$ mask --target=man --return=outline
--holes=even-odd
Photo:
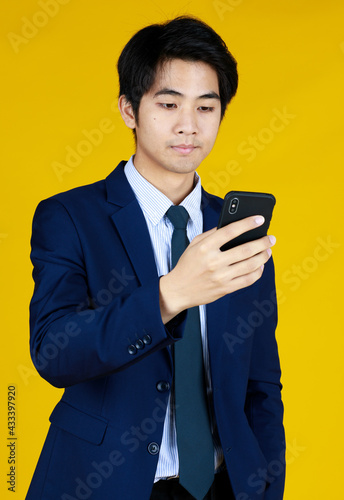
[[[27,496],[28,500],[115,499],[121,500],[194,499],[281,500],[284,492],[284,442],[279,361],[275,337],[277,319],[271,247],[276,239],[268,236],[222,253],[221,245],[263,222],[259,214],[216,231],[222,200],[203,191],[195,171],[213,147],[226,107],[237,89],[236,63],[221,38],[205,23],[185,16],[161,25],[152,25],[138,32],[125,47],[118,62],[120,85],[119,109],[126,125],[135,132],[136,154],[127,162],[122,162],[105,180],[60,194],[40,203],[34,216],[32,243],[35,289],[31,305],[31,355],[40,374],[54,386],[67,388],[50,417],[51,425]]]

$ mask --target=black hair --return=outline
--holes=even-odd
[[[138,121],[138,111],[142,96],[150,90],[154,83],[157,70],[166,62],[175,59],[195,62],[200,61],[208,64],[216,71],[218,78],[221,103],[221,120],[224,115],[228,104],[237,91],[238,82],[237,63],[222,39],[212,28],[202,21],[196,18],[188,16],[182,16],[161,24],[154,24],[146,27],[137,32],[129,41],[124,48],[119,58],[117,66],[120,86],[119,95],[124,95],[127,101],[131,103],[136,121]]]

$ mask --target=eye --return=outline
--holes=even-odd
[[[159,107],[160,106],[166,109],[174,109],[178,106],[176,104],[172,103],[159,103]]]
[[[212,107],[200,106],[198,109],[203,112],[210,112],[214,111],[214,107]]]

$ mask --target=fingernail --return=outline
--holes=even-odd
[[[270,257],[272,255],[272,251],[270,247],[269,249],[268,247],[267,252],[269,255]]]
[[[263,216],[257,216],[255,219],[256,224],[259,225],[263,224],[265,220]]]
[[[275,236],[271,235],[270,234],[269,239],[272,245],[274,245],[276,243],[276,239]]]

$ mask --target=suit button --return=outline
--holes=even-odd
[[[160,392],[165,392],[169,390],[170,388],[170,383],[167,381],[159,381],[156,386],[157,390]]]
[[[151,442],[148,446],[148,451],[151,455],[155,455],[159,453],[159,449],[160,449],[158,444],[154,442]]]
[[[141,339],[138,339],[135,344],[136,349],[140,350],[140,349],[144,348],[145,344],[144,343]]]
[[[135,344],[134,346],[133,344],[129,346],[128,349],[129,354],[133,355],[136,354],[137,350],[137,347],[136,349]]]
[[[151,344],[152,340],[151,336],[148,334],[147,334],[143,336],[143,340],[144,344],[148,345]]]

